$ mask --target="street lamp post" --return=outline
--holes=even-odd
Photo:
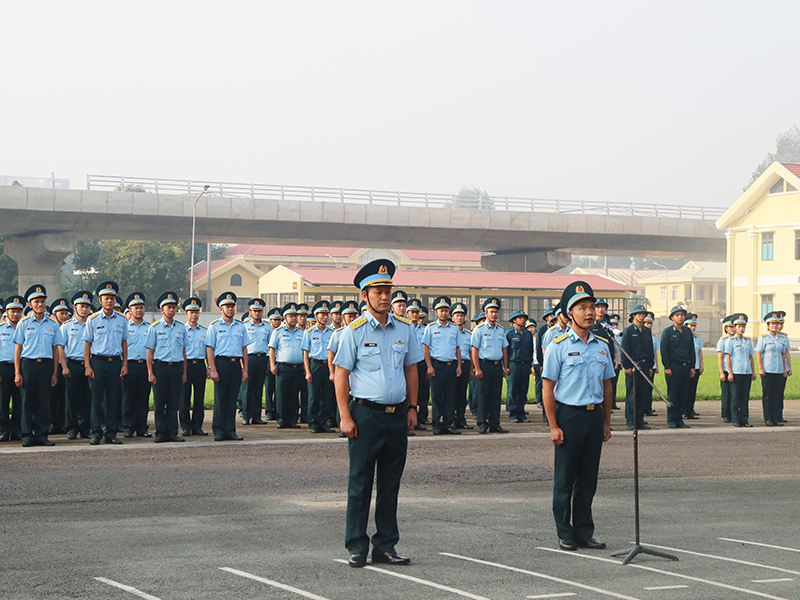
[[[192,229],[191,252],[190,277],[190,297],[193,296],[193,287],[194,273],[193,269],[195,261],[195,244],[196,222],[196,205],[200,198],[207,192],[210,187],[209,185],[205,185],[203,190],[194,200],[192,212]],[[207,286],[208,288],[211,282],[207,281]]]
[[[326,252],[325,256],[332,259],[334,261],[335,267],[336,268],[338,268],[338,262],[336,258],[327,253]]]
[[[653,264],[664,269],[665,271],[665,311],[666,309],[665,315],[669,315],[670,308],[669,305],[670,300],[669,299],[669,286],[668,271],[667,267],[656,262],[653,263]]]

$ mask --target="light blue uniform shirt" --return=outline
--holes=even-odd
[[[327,351],[330,340],[334,332],[326,326],[321,332],[318,326],[315,326],[311,329],[307,330],[304,334],[301,344],[301,350],[309,351],[309,358],[314,359],[327,361]]]
[[[783,353],[786,349],[785,339],[779,335],[773,336],[769,333],[761,336],[758,340],[756,348],[756,352],[761,354],[764,371],[767,373],[780,374],[784,374],[784,364]]]
[[[471,341],[472,331],[465,326],[463,331],[459,331],[457,338],[457,342],[460,349],[460,356],[461,360],[471,360],[470,350],[471,348]]]
[[[727,341],[730,339],[729,336],[725,335],[718,340],[716,348],[718,353],[722,352],[724,356]],[[723,355],[723,372],[727,374],[727,362],[725,361]]]
[[[339,347],[334,360],[334,365],[350,371],[349,380],[350,392],[353,397],[366,399],[381,404],[391,405],[403,403],[406,397],[406,383],[404,368],[424,360],[422,350],[412,325],[406,323],[393,315],[389,314],[386,327],[382,326],[371,313],[367,312],[364,316],[364,321],[360,318],[342,330]]]
[[[703,347],[703,343],[701,337],[693,333],[693,338],[694,346],[696,357],[695,365],[694,367],[696,371],[700,369],[701,360],[702,358],[701,354]]]
[[[60,329],[65,342],[65,352],[66,358],[78,361],[84,361],[84,350],[85,344],[83,338],[85,323],[81,323],[74,317],[61,325]],[[6,360],[1,358],[0,360]]]
[[[339,342],[341,338],[341,334],[345,327],[342,328],[335,330],[332,334],[329,340],[327,350],[335,355],[338,350],[339,346]]]
[[[53,347],[59,345],[63,346],[65,342],[57,321],[51,317],[44,317],[40,323],[32,313],[19,322],[13,337],[14,343],[22,346],[22,358],[36,359],[40,358],[53,359]]]
[[[262,320],[257,326],[252,318],[244,324],[245,325],[250,341],[248,345],[248,354],[256,354],[261,353],[268,354],[269,350],[269,343],[273,330],[271,325]]]
[[[651,331],[651,333],[653,340],[653,348],[655,360],[654,361],[653,369],[657,371],[658,369],[658,352],[660,349],[660,341],[659,337]]]
[[[570,327],[565,338],[551,344],[544,356],[543,378],[555,381],[554,395],[557,402],[574,406],[582,406],[602,403],[604,399],[603,394],[603,380],[614,378],[614,371],[607,343],[599,340],[590,332],[587,344]]]
[[[459,348],[458,339],[459,332],[457,326],[452,323],[448,323],[442,326],[438,320],[425,328],[422,338],[422,344],[428,346],[431,358],[437,360],[447,362],[452,361],[456,359],[456,349]]]
[[[10,363],[14,363],[16,345],[13,339],[14,338],[15,328],[12,324],[7,321],[0,324],[0,362]]]
[[[146,360],[146,341],[151,324],[143,320],[141,324],[137,325],[133,320],[129,320],[127,325],[128,329],[128,350],[127,354],[129,360]]]
[[[504,329],[498,324],[494,326],[489,325],[488,322],[484,322],[472,330],[471,343],[472,347],[478,348],[479,359],[486,360],[501,360],[503,355],[502,350],[508,347],[508,341],[506,337]]]
[[[206,360],[206,342],[207,328],[198,323],[193,329],[188,323],[186,324],[187,340],[186,347],[187,359],[192,360]]]
[[[552,340],[564,334],[567,330],[562,329],[560,324],[558,323],[547,330],[542,338],[542,346],[543,350],[546,349]]]
[[[291,332],[285,324],[278,329],[273,331],[269,343],[269,348],[276,348],[275,359],[276,363],[280,363],[299,364],[303,362],[303,358],[301,346],[303,338],[305,332],[297,325]]]
[[[84,341],[91,342],[91,354],[106,356],[122,356],[122,341],[127,341],[128,328],[126,319],[117,312],[113,312],[111,317],[107,317],[104,311],[100,310],[90,316],[84,329]]]
[[[179,362],[183,361],[187,341],[187,337],[185,324],[174,320],[169,326],[163,317],[150,326],[145,344],[147,348],[154,351],[154,360],[169,362]]]
[[[779,332],[779,336],[783,338],[785,346],[785,350],[790,350],[791,348],[789,340],[787,335],[782,332]],[[787,372],[791,371],[791,356],[788,356],[785,361],[785,364]]]
[[[749,338],[744,337],[740,340],[737,335],[727,340],[725,353],[731,356],[731,364],[734,375],[751,375],[752,371],[749,358],[753,355],[755,351]]]
[[[425,326],[420,325],[411,323],[420,348],[422,348],[422,340],[425,330]],[[424,361],[424,354],[422,359]]]
[[[219,318],[211,323],[206,333],[206,346],[213,348],[214,357],[219,356],[235,358],[241,358],[243,355],[243,348],[249,345],[250,341],[244,324],[236,319],[232,319],[231,325],[227,324],[223,318]]]

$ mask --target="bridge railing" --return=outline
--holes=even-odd
[[[724,208],[683,205],[587,201],[491,196],[472,196],[411,192],[261,184],[131,177],[123,176],[87,175],[87,190],[126,191],[167,194],[200,194],[208,184],[210,194],[228,197],[245,197],[253,199],[286,200],[392,206],[440,208],[472,208],[491,209],[512,212],[534,212],[618,216],[662,217],[710,220],[717,220],[724,212]]]

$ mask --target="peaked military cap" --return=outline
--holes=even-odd
[[[138,305],[144,305],[146,301],[146,298],[144,294],[140,292],[132,292],[127,298],[125,304],[127,308]]]
[[[160,295],[158,299],[158,303],[159,309],[163,308],[167,304],[175,304],[177,307],[178,301],[178,296],[176,292],[172,291],[165,291]]]
[[[387,285],[389,286],[394,285],[392,279],[397,267],[391,260],[385,259],[378,259],[370,262],[365,265],[359,270],[354,279],[354,286],[362,290],[370,286]]]
[[[66,298],[58,298],[51,304],[50,311],[51,313],[55,314],[56,311],[65,310],[71,313],[72,311]]]
[[[71,301],[74,307],[77,304],[87,304],[91,305],[94,298],[93,294],[90,291],[82,290],[77,292],[72,296]]]
[[[3,302],[2,298],[0,298],[0,311],[1,313],[4,309]]]
[[[282,316],[281,309],[278,307],[274,307],[269,310],[267,314],[267,318],[271,320],[276,318],[282,320]]]
[[[414,298],[412,299],[407,301],[407,306],[406,310],[409,311],[413,310],[418,311],[421,309],[421,300],[418,298]]]
[[[312,310],[312,314],[315,315],[319,312],[330,312],[330,302],[326,300],[320,300],[314,304]]]
[[[264,301],[259,298],[252,298],[248,303],[249,308],[253,310],[263,310],[266,306]]]
[[[524,311],[520,310],[514,310],[509,318],[509,322],[512,322],[515,318],[520,317],[524,317],[528,320],[528,316]]]
[[[308,314],[309,312],[309,308],[308,304],[304,303],[298,303],[296,306],[298,315],[299,314]]]
[[[5,304],[6,310],[13,309],[23,309],[25,301],[21,295],[12,295],[5,300]]]
[[[609,317],[610,322],[615,323],[619,323],[620,319],[620,315],[616,314],[610,314]]]
[[[482,304],[482,309],[485,314],[486,308],[496,308],[499,310],[501,307],[501,302],[499,298],[493,296],[486,299]]]
[[[182,308],[184,311],[195,310],[200,311],[202,308],[202,300],[197,297],[191,297],[187,299],[182,303]]]
[[[226,291],[219,296],[216,301],[217,306],[220,307],[231,304],[235,305],[237,301],[237,297],[236,294],[230,291]]]
[[[27,302],[37,298],[46,298],[47,294],[45,286],[41,284],[34,284],[27,289],[24,296]]]
[[[367,305],[366,301],[362,300],[359,304],[359,311],[362,313],[366,311],[367,311]]]
[[[344,301],[338,300],[335,301],[333,301],[330,305],[330,312],[333,313],[340,313]]]
[[[471,320],[473,322],[478,322],[482,320],[486,319],[485,313],[481,311],[482,312],[476,312],[473,316]]]
[[[568,313],[574,304],[585,299],[590,299],[594,304],[595,300],[593,291],[591,287],[588,283],[579,280],[571,283],[565,288],[562,294],[560,304],[564,312]]]
[[[112,281],[106,281],[100,284],[99,284],[96,291],[96,295],[99,296],[110,294],[118,295],[119,291],[119,287],[117,283]]]
[[[766,314],[763,319],[765,323],[776,322],[780,322],[781,318],[778,312],[779,311],[771,311]]]
[[[282,313],[284,317],[288,314],[298,314],[298,304],[294,302],[290,302],[285,304],[282,309]]]
[[[721,320],[723,327],[732,325],[733,323],[733,315],[729,315],[725,317]]]
[[[120,309],[121,311],[122,307],[121,302],[119,296],[115,295],[114,299],[115,299],[114,309]]]
[[[534,320],[531,320],[527,321],[525,326],[526,328],[530,328],[531,327],[536,328],[537,324],[538,323]]]
[[[393,304],[396,302],[408,302],[408,296],[406,292],[402,290],[395,290],[392,295],[392,299],[391,303]]]
[[[653,322],[655,317],[654,313],[652,311],[648,311],[646,314],[645,318],[645,322]]]
[[[425,306],[420,306],[419,311],[420,309],[420,314],[423,315],[427,316],[428,314],[428,308]]]
[[[683,307],[679,305],[675,305],[671,310],[669,316],[670,319],[672,319],[673,315],[678,312],[682,312],[686,315],[688,314],[687,310]]]
[[[29,306],[28,306],[24,309],[23,314],[23,316],[26,316],[32,312],[32,308]]]
[[[601,298],[597,298],[595,301],[595,306],[601,305],[605,305],[607,308],[609,305],[609,304],[606,299]]]
[[[241,321],[244,322],[248,320],[250,320],[249,311],[245,312],[244,312],[240,318]]]
[[[443,295],[434,299],[434,310],[437,310],[441,308],[450,308],[452,303],[450,297]]]
[[[748,316],[744,313],[737,313],[733,315],[733,324],[736,325],[741,324],[745,324],[745,326],[748,322]]]
[[[684,323],[687,324],[696,324],[698,315],[694,313],[687,313],[686,316]]]
[[[781,310],[777,311],[775,311],[778,315],[781,321],[783,321],[786,315],[786,312]]]
[[[553,311],[553,315],[557,317],[562,311],[562,308],[560,300],[553,308],[552,311]]]
[[[466,315],[467,311],[467,308],[465,304],[461,302],[458,302],[453,304],[451,310],[451,314],[462,313]]]
[[[342,315],[347,314],[358,314],[359,312],[358,304],[355,300],[350,300],[343,303],[341,307],[341,311]]]

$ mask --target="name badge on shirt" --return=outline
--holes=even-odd
[[[377,343],[364,343],[364,346],[367,347],[377,347]]]
[[[576,356],[580,355],[580,352],[572,352],[568,353],[568,356]]]

